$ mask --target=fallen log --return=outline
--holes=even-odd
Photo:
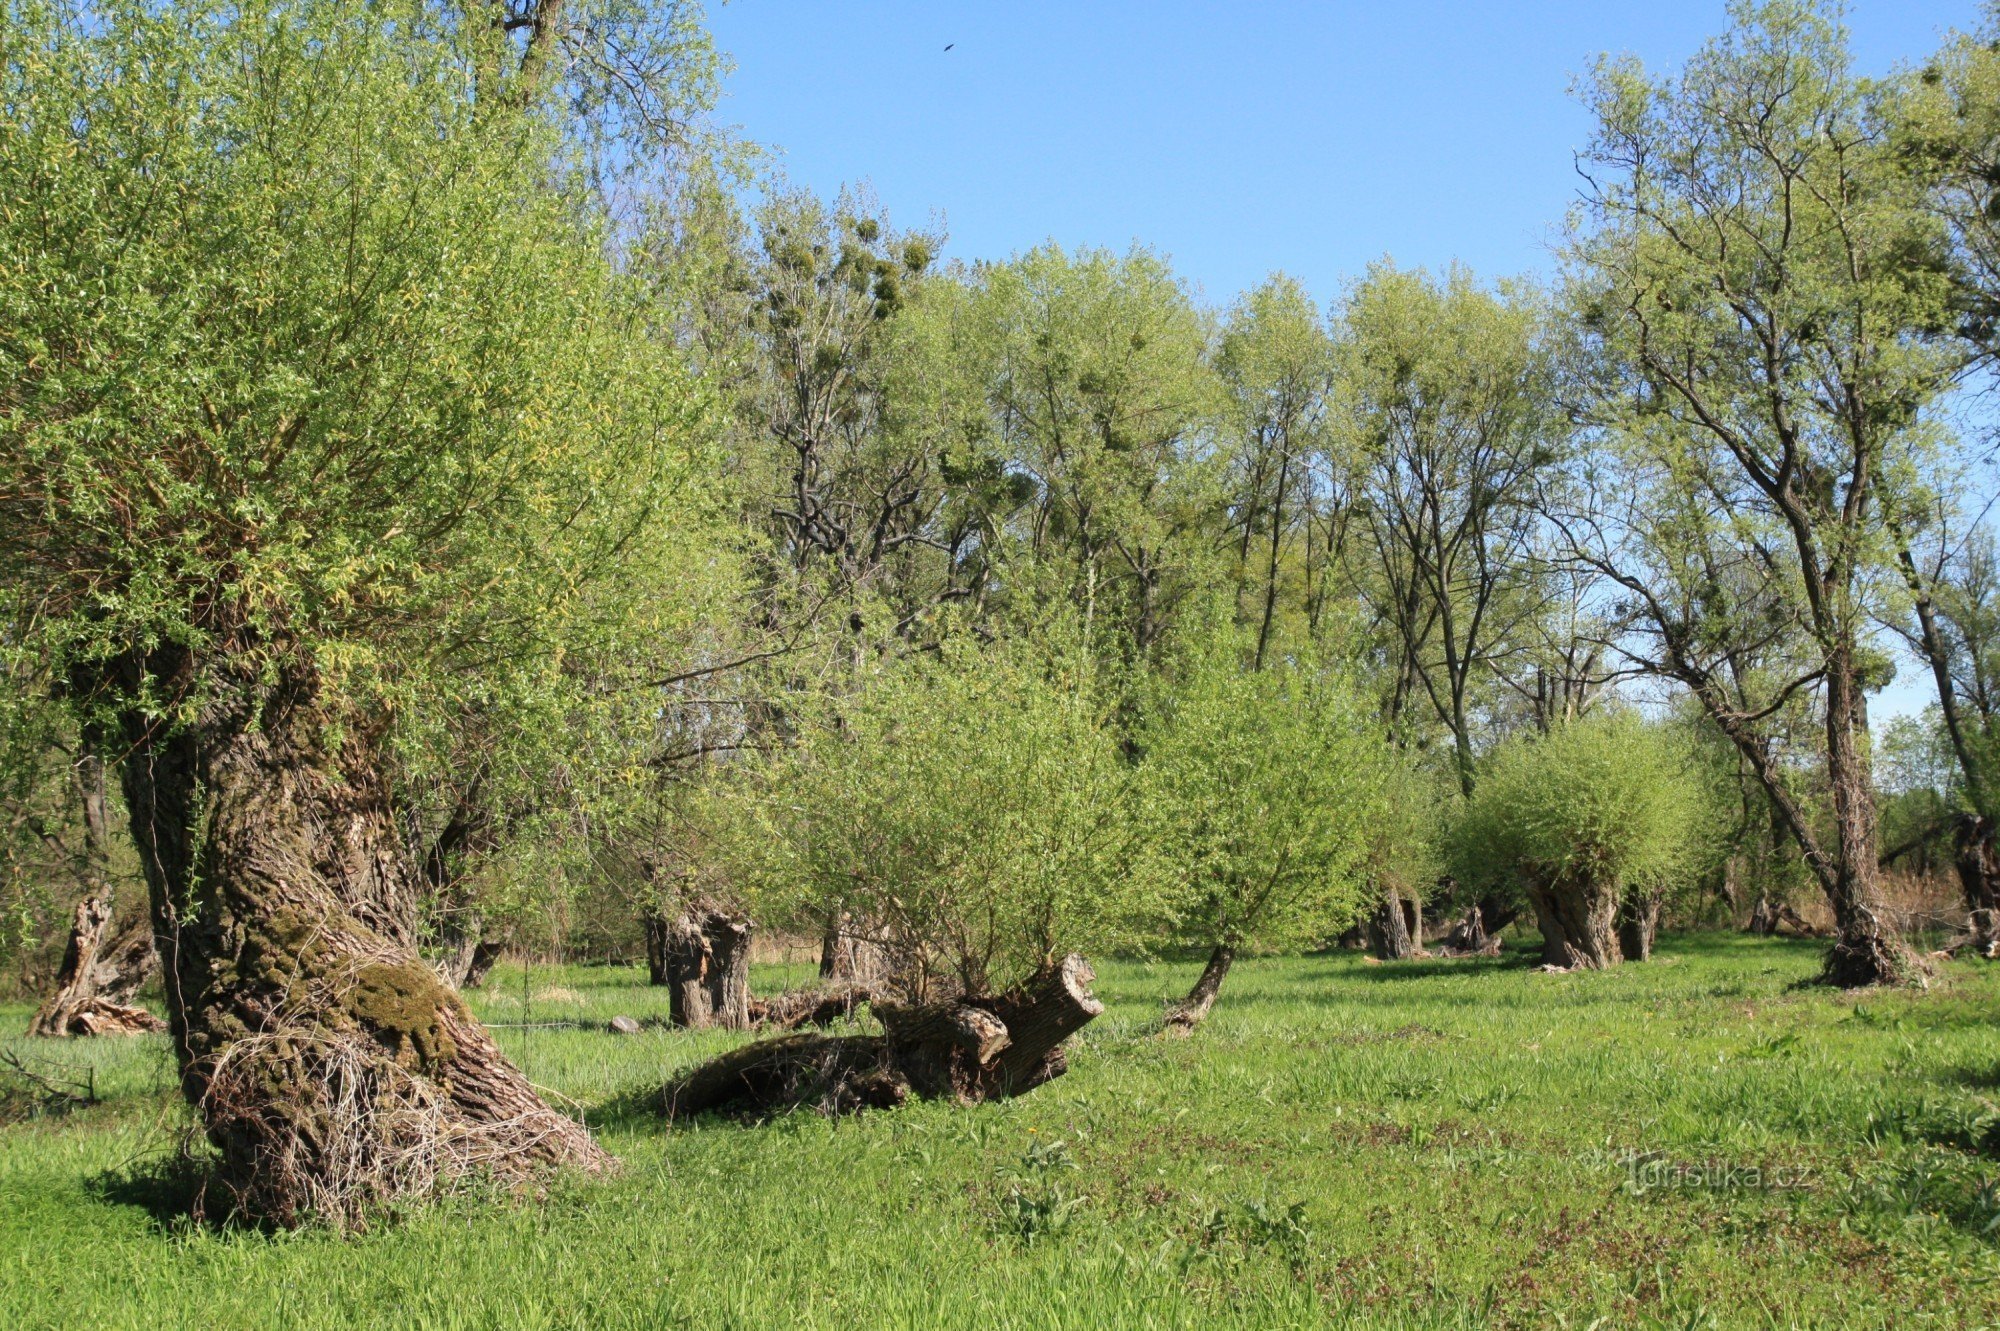
[[[768,999],[751,998],[747,1007],[751,1024],[787,1030],[795,1030],[808,1025],[823,1028],[842,1018],[853,1016],[862,1006],[886,1001],[889,992],[884,988],[866,983],[844,983],[791,990]]]
[[[706,1112],[769,1113],[805,1106],[830,1114],[901,1104],[911,1096],[971,1103],[1023,1094],[1067,1071],[1064,1043],[1104,1009],[1088,988],[1095,975],[1083,960],[1073,954],[1004,995],[907,1006],[883,1004],[875,1009],[884,1029],[880,1035],[789,1034],[749,1044],[699,1066],[661,1088],[658,1110],[675,1117]]]

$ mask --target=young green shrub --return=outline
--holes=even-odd
[[[1371,828],[1379,819],[1392,756],[1372,731],[1353,691],[1335,671],[1286,661],[1257,672],[1241,669],[1231,641],[1220,638],[1201,648],[1159,685],[1142,734],[1145,819],[1163,874],[1176,886],[1180,936],[1210,951],[1207,966],[1186,1000],[1169,1014],[1169,1026],[1186,1032],[1204,1018],[1238,951],[1316,944],[1347,927],[1369,902]]]
[[[765,774],[760,799],[770,833],[770,859],[755,870],[766,913],[798,917],[844,911],[869,922],[904,972],[898,981],[920,1000],[945,978],[972,996],[995,993],[1057,963],[1065,955],[1134,942],[1160,907],[1131,860],[1130,773],[1110,726],[1110,709],[1081,640],[1061,631],[982,644],[969,635],[948,637],[937,652],[871,663],[845,694],[800,708],[800,741]]]
[[[1641,960],[1649,951],[1661,897],[1690,870],[1704,800],[1684,738],[1674,730],[1628,711],[1598,712],[1549,733],[1516,738],[1499,747],[1454,832],[1454,857],[1459,878],[1473,887],[1524,890],[1541,923],[1549,964],[1603,968],[1627,956]]]

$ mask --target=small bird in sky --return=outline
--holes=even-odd
[[[953,49],[956,43],[947,44],[947,46],[943,50],[947,52]]]

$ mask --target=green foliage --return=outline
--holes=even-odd
[[[493,800],[525,817],[565,818],[632,776],[657,709],[635,685],[681,649],[734,577],[708,408],[669,344],[647,336],[641,291],[606,260],[604,219],[574,161],[563,115],[504,114],[477,95],[476,59],[424,3],[294,0],[251,12],[225,3],[62,5],[21,0],[0,16],[0,515],[0,581],[14,649],[34,656],[92,721],[139,713],[176,725],[194,718],[219,681],[309,674],[332,723],[386,739],[420,808],[429,779],[477,770]]]
[[[1477,890],[1508,889],[1526,872],[1549,879],[1578,876],[1596,884],[1649,891],[1666,889],[1684,878],[1696,862],[1698,839],[1711,811],[1694,770],[1691,749],[1674,729],[1625,710],[1602,710],[1542,735],[1525,735],[1501,745],[1482,771],[1477,791],[1452,830],[1454,875]]]
[[[758,782],[777,860],[760,869],[771,914],[798,919],[844,908],[886,935],[916,965],[916,979],[946,975],[975,993],[995,992],[1071,951],[1097,952],[1133,941],[1155,906],[1146,873],[1133,871],[1129,772],[1112,731],[1108,693],[1074,625],[983,645],[971,634],[948,635],[936,652],[867,662],[838,697],[799,703],[799,740]]]
[[[1366,899],[1372,826],[1385,815],[1393,765],[1348,680],[1329,666],[1288,660],[1255,672],[1242,669],[1236,634],[1220,629],[1199,636],[1154,691],[1141,733],[1143,812],[1155,853],[1179,890],[1179,932],[1191,942],[1240,948],[1313,945],[1339,932],[1361,913]]]

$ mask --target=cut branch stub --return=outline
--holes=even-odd
[[[659,1107],[670,1116],[717,1111],[761,1113],[808,1105],[830,1113],[900,1104],[910,1096],[973,1102],[1022,1094],[1067,1071],[1063,1043],[1104,1009],[1088,988],[1095,974],[1080,957],[1072,955],[1000,997],[880,1008],[884,1034],[844,1036],[791,1034],[749,1044],[702,1065],[663,1088]]]

